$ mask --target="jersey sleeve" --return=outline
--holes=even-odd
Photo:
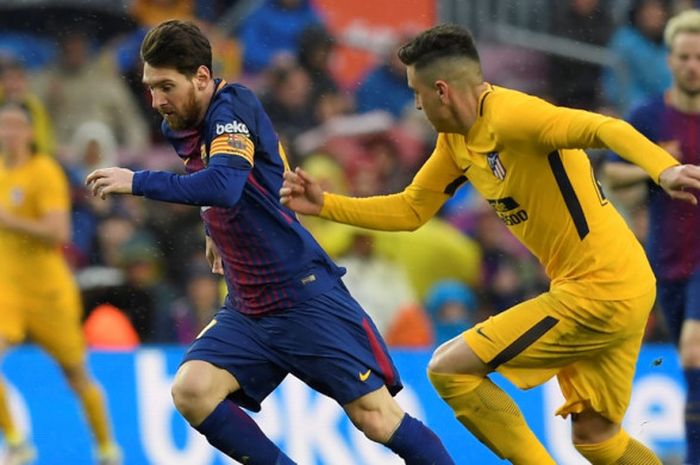
[[[41,172],[36,174],[41,178],[40,188],[37,192],[37,206],[39,211],[42,215],[51,212],[66,212],[70,211],[70,199],[68,183],[67,179],[63,171],[57,163],[50,159],[45,159],[41,165]]]
[[[587,111],[555,106],[543,100],[522,94],[512,99],[513,103],[503,103],[500,108],[495,108],[494,127],[498,140],[506,144],[537,144],[544,155],[559,149],[608,148],[620,155],[624,159],[641,167],[658,183],[660,173],[667,168],[679,164],[670,154],[652,142],[626,122],[618,119]]]
[[[222,99],[213,110],[205,136],[205,142],[209,149],[209,163],[222,164],[235,167],[254,167],[254,157],[256,145],[255,136],[257,130],[255,110],[256,106],[240,103],[236,104],[234,97],[229,95],[227,99]]]
[[[414,178],[412,182],[403,192],[391,195],[362,198],[355,198],[327,193],[324,196],[324,205],[320,215],[325,218],[347,224],[373,229],[397,231],[402,230],[414,230],[423,224],[435,214],[444,203],[467,178],[453,160],[445,135],[440,134],[435,150]]]

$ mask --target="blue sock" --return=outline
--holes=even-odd
[[[404,459],[406,465],[454,465],[454,462],[444,447],[440,439],[428,428],[423,423],[407,414],[405,414],[399,426],[390,439],[385,445],[399,456]]]
[[[700,369],[685,369],[684,371],[687,387],[687,392],[685,414],[686,438],[687,446],[686,463],[692,465],[700,465]]]
[[[246,465],[297,465],[288,457],[272,442],[265,435],[254,421],[239,407],[229,400],[223,400],[201,424],[194,428],[204,435],[210,444],[230,457]]]

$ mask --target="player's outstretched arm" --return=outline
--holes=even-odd
[[[693,193],[686,191],[689,189],[700,190],[700,166],[687,164],[685,165],[678,165],[670,167],[661,172],[659,179],[659,184],[672,198],[689,202],[694,205],[698,204],[697,198]]]
[[[303,170],[297,167],[294,171],[285,171],[284,176],[283,186],[280,190],[280,199],[281,203],[298,213],[308,215],[319,215],[323,207],[324,199],[324,192],[318,183]]]

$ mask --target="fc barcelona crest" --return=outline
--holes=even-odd
[[[501,161],[498,152],[490,152],[487,157],[488,164],[491,170],[495,177],[501,181],[505,179],[506,174],[506,170]]]

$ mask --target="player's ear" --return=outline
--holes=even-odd
[[[206,66],[200,65],[195,75],[196,86],[199,91],[203,91],[206,87],[212,78],[210,70]]]
[[[442,80],[435,81],[435,86],[436,92],[439,98],[443,104],[448,102],[448,98],[449,92],[449,88],[446,82]]]

